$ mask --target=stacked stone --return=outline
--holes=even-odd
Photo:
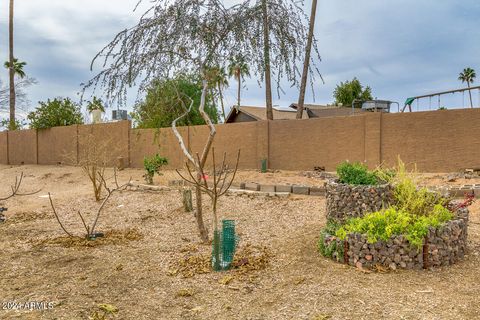
[[[360,217],[365,215],[366,213],[378,211],[384,207],[388,207],[393,201],[393,187],[387,184],[375,186],[368,186],[360,185],[356,186],[340,183],[335,180],[330,180],[325,183],[326,195],[326,201],[327,219],[339,222],[344,222],[348,219],[354,217]]]
[[[378,264],[394,270],[398,268],[407,269],[421,269],[423,266],[423,254],[422,250],[411,246],[407,240],[401,235],[392,237],[387,242],[379,241],[375,243],[369,243],[365,235],[357,234],[351,234],[347,235],[348,249],[347,253],[348,257],[348,264],[354,266],[365,268],[369,268]]]
[[[450,221],[438,228],[429,228],[428,240],[426,248],[428,251],[428,257],[427,266],[432,267],[443,266],[452,264],[463,258],[466,252],[467,240],[468,214],[468,209],[462,207],[457,213],[458,218]]]
[[[464,257],[466,250],[467,241],[468,209],[463,207],[456,212],[456,219],[448,222],[437,228],[430,228],[427,237],[427,241],[426,245],[419,248],[413,247],[404,236],[400,235],[391,237],[388,241],[379,241],[375,243],[368,243],[366,235],[356,234],[348,234],[345,241],[348,243],[348,249],[346,253],[347,259],[346,263],[353,266],[365,268],[370,268],[378,264],[391,269],[421,269],[425,267],[429,268],[453,264]],[[325,237],[325,245],[329,244],[333,241],[337,241],[337,247],[344,247],[344,241],[338,239],[332,236]],[[339,257],[339,253],[334,253],[332,257],[334,260],[343,261],[343,257]],[[424,264],[424,250],[427,250],[427,260]]]

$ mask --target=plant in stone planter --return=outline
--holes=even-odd
[[[336,167],[339,182],[352,185],[377,185],[379,181],[377,177],[373,172],[369,171],[366,165],[358,162],[352,163],[348,162],[344,162]]]
[[[145,157],[144,160],[144,168],[146,172],[143,177],[144,177],[147,184],[153,184],[153,178],[156,172],[159,176],[161,174],[160,171],[161,167],[168,164],[168,162],[167,158],[161,157],[160,155],[156,154],[154,156],[150,157]]]

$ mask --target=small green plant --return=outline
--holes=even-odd
[[[438,110],[447,110],[447,108],[443,106],[441,107],[439,107]]]
[[[326,226],[321,230],[320,234],[320,238],[318,242],[318,249],[321,254],[326,257],[332,258],[336,256],[337,261],[343,261],[344,251],[344,246],[338,246],[336,240],[332,239],[329,244],[325,244],[325,239],[330,236],[335,237],[337,232],[342,226],[334,221],[328,221]]]
[[[428,215],[416,215],[395,207],[390,207],[386,209],[368,214],[363,217],[350,219],[346,224],[338,229],[335,234],[339,239],[345,239],[348,234],[355,233],[366,235],[368,242],[373,243],[380,241],[388,241],[393,235],[404,235],[411,245],[419,249],[423,244],[424,237],[427,235],[429,227],[437,227],[453,218],[453,214],[446,208],[441,205],[435,205],[432,210]]]
[[[155,173],[160,174],[160,168],[163,166],[168,164],[168,162],[167,158],[164,158],[157,154],[156,154],[150,158],[145,156],[144,161],[144,168],[146,172],[144,175],[145,181],[149,184],[153,184],[153,178],[155,174]]]
[[[97,305],[98,310],[94,311],[90,317],[89,316],[89,320],[105,320],[110,319],[110,316],[114,316],[118,311],[118,309],[116,306],[108,304],[101,304]]]
[[[358,162],[352,163],[348,162],[344,162],[336,167],[337,174],[339,178],[339,182],[354,185],[374,185],[378,184],[378,180],[376,175],[373,172],[369,171],[366,165]]]

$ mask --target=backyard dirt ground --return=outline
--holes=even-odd
[[[122,191],[113,195],[100,218],[97,230],[106,233],[106,237],[90,242],[67,239],[57,223],[46,196],[49,191],[66,228],[82,235],[83,228],[77,214],[78,209],[91,220],[93,211],[100,205],[94,201],[89,180],[79,168],[55,166],[0,166],[0,198],[9,194],[9,186],[20,172],[26,174],[20,191],[42,190],[35,195],[14,197],[0,203],[7,207],[6,222],[0,225],[0,303],[39,301],[54,302],[53,309],[40,311],[0,310],[0,319],[88,319],[100,304],[111,304],[119,309],[114,319],[442,319],[479,319],[480,310],[480,202],[471,206],[471,222],[469,228],[469,253],[463,261],[453,266],[429,271],[367,272],[333,262],[317,254],[317,242],[320,230],[325,223],[324,197],[294,196],[287,198],[271,198],[231,195],[220,199],[219,211],[223,218],[236,219],[241,260],[249,262],[234,271],[210,272],[204,265],[212,247],[199,244],[193,214],[183,212],[180,192],[176,190],[158,192]],[[295,172],[278,172],[261,175],[254,171],[242,171],[236,180],[281,183],[323,184]],[[134,168],[119,172],[119,182],[125,182],[131,176],[134,181],[141,182],[143,172]],[[160,184],[177,177],[169,172],[155,181]],[[206,205],[207,223],[212,224]],[[182,261],[192,263],[181,266]]]

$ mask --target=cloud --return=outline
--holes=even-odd
[[[477,21],[480,14],[480,3],[475,0],[456,1],[452,0],[437,1],[431,0],[373,0],[367,1],[346,0],[342,1],[319,1],[315,31],[323,61],[318,64],[325,79],[325,85],[319,79],[314,83],[317,103],[332,103],[332,93],[337,83],[357,77],[365,85],[371,86],[375,97],[402,102],[406,97],[463,86],[457,80],[458,73],[466,66],[479,69],[480,44],[478,40],[480,33]],[[145,1],[136,13],[132,11],[138,0],[99,1],[95,0],[38,0],[34,1],[15,1],[15,55],[28,62],[26,69],[29,75],[38,79],[39,84],[30,89],[30,100],[36,101],[62,95],[75,98],[80,84],[95,75],[89,70],[91,60],[97,52],[113,38],[117,32],[134,25],[149,2]],[[242,91],[242,103],[252,105],[264,105],[264,88],[259,86],[256,79],[247,79],[246,89]],[[298,99],[298,90],[285,82],[281,84],[286,93],[279,98],[274,90],[274,104],[285,106]],[[0,7],[0,43],[8,44],[8,1],[1,1]],[[231,78],[232,87],[226,90],[226,105],[236,104],[236,82]],[[443,101],[453,107],[462,105],[462,95],[447,96]],[[306,101],[313,102],[313,96],[308,86]],[[2,46],[1,57],[7,58],[7,46]],[[133,103],[137,95],[133,92],[128,102]],[[306,11],[309,12],[310,1],[306,1]],[[3,72],[0,77],[5,80],[7,74]]]

